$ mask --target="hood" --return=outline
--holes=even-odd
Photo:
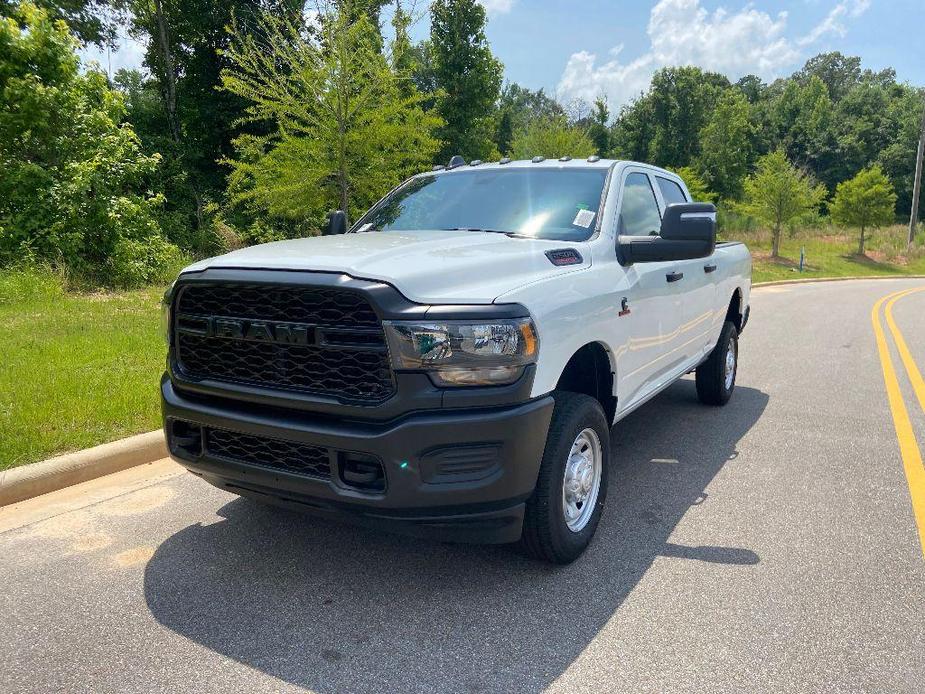
[[[474,232],[417,231],[413,232],[369,232],[281,241],[242,249],[192,265],[185,271],[199,271],[209,268],[304,270],[345,273],[359,279],[379,280],[393,285],[410,300],[419,303],[491,303],[500,295],[555,274],[562,274],[584,269],[590,265],[590,250],[585,243],[512,238],[500,233]],[[583,257],[582,265],[554,267],[544,252],[559,248],[575,248]]]

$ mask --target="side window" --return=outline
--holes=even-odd
[[[621,208],[618,220],[618,234],[638,236],[658,235],[661,223],[660,215],[655,195],[647,175],[640,173],[630,173],[625,181]]]
[[[684,203],[688,202],[682,189],[677,183],[671,180],[657,176],[656,179],[666,205],[678,203]]]

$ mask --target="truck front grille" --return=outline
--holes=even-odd
[[[258,436],[212,428],[205,428],[205,448],[207,453],[215,457],[325,480],[330,479],[331,471],[329,449],[302,443]]]
[[[196,380],[206,379],[326,395],[353,401],[380,402],[394,394],[394,382],[381,323],[369,301],[360,293],[348,290],[284,285],[266,285],[226,282],[183,286],[178,293],[174,314],[176,363],[183,376]]]

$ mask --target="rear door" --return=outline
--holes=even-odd
[[[679,313],[682,317],[675,346],[678,355],[685,361],[695,360],[712,348],[711,339],[716,301],[716,288],[717,267],[715,255],[709,258],[673,262],[674,284]],[[662,214],[668,204],[691,202],[686,192],[678,182],[668,177],[655,173],[652,177],[659,195]]]

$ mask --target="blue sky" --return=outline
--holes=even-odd
[[[729,0],[481,0],[489,12],[488,37],[495,53],[505,65],[505,78],[534,89],[542,88],[564,101],[579,98],[589,101],[604,93],[614,109],[647,87],[652,72],[666,64],[691,64],[721,72],[734,79],[750,72],[768,80],[792,73],[809,57],[821,51],[836,50],[862,57],[865,68],[895,67],[899,79],[925,86],[925,42],[921,39],[925,20],[925,0],[788,0],[784,2]],[[111,68],[141,65],[142,48],[126,39],[122,49],[111,56]],[[415,38],[425,38],[429,29],[425,16],[414,27]],[[87,50],[87,56],[107,66],[107,56]],[[427,0],[416,0],[419,14]],[[402,0],[406,9],[415,0]]]

